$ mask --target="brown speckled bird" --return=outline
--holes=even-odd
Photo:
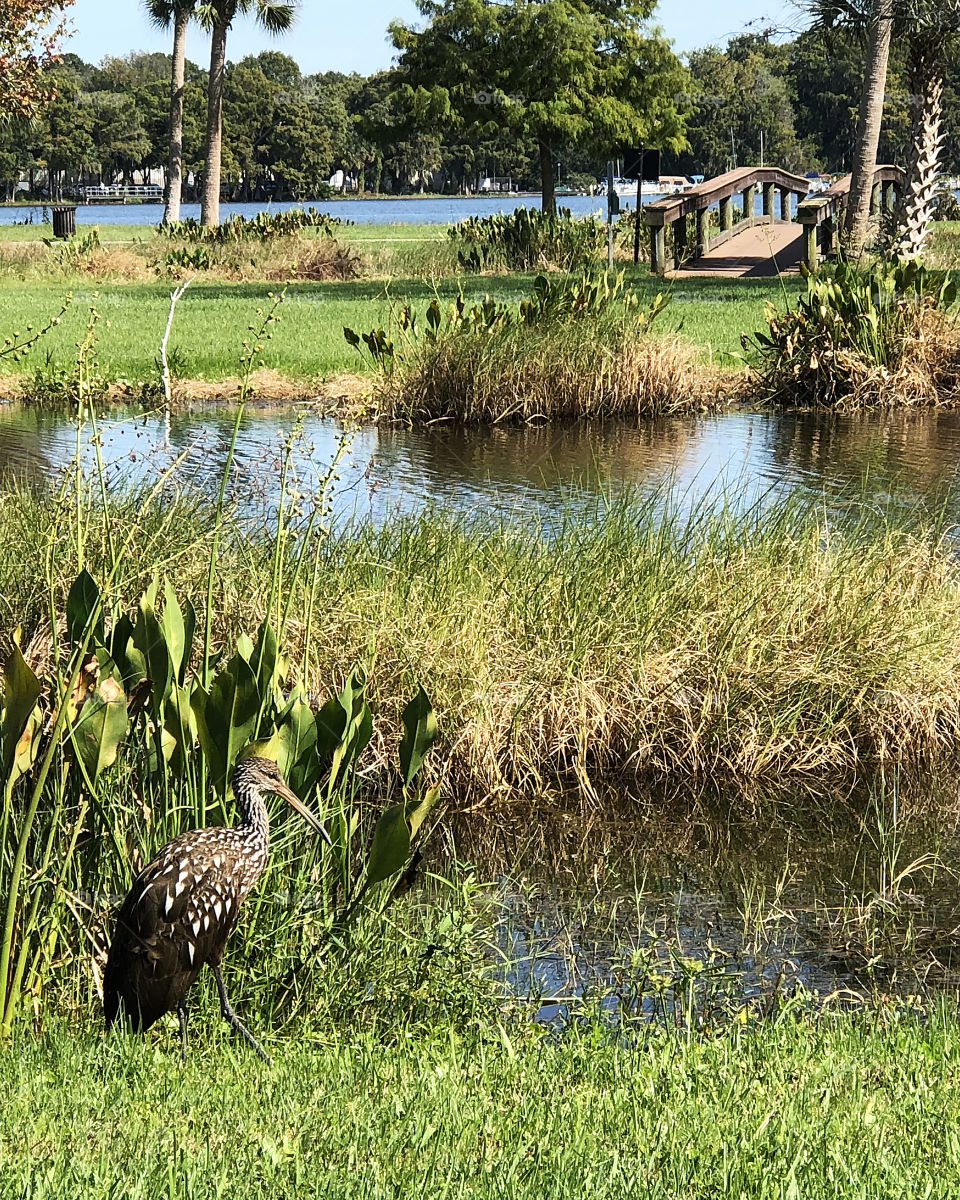
[[[268,1056],[231,1007],[219,968],[225,945],[237,921],[240,906],[264,870],[269,848],[269,822],[263,795],[268,792],[285,798],[328,843],[327,831],[285,783],[274,761],[252,756],[238,763],[231,780],[241,819],[236,826],[210,827],[187,832],[170,841],[137,877],[121,906],[104,974],[104,1007],[107,1028],[121,1020],[134,1030],[146,1030],[165,1013],[177,1009],[180,1025],[182,1052],[186,1056],[187,1034],[186,994],[206,962],[213,969],[223,1016],[267,1062]]]

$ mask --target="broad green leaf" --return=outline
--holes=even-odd
[[[268,620],[265,619],[261,624],[253,651],[248,660],[258,682],[261,698],[265,701],[272,699],[275,693],[276,676],[279,656],[276,637]]]
[[[172,770],[179,773],[185,768],[196,739],[196,721],[191,705],[191,689],[187,686],[174,683],[165,703],[163,713],[163,755]]]
[[[311,792],[319,780],[321,765],[317,749],[317,724],[314,714],[299,694],[295,694],[293,702],[288,708],[278,732],[279,740],[278,765],[289,786],[300,796],[305,797]]]
[[[83,569],[71,586],[66,603],[66,620],[68,636],[75,645],[81,642],[90,620],[100,601],[100,589],[87,570]],[[101,613],[95,623],[92,636],[94,641],[103,641],[103,621]]]
[[[139,652],[146,669],[146,675],[152,682],[151,710],[155,718],[161,713],[165,699],[169,693],[174,674],[174,668],[161,625],[157,618],[152,594],[157,590],[154,583],[141,599],[132,638],[133,648]]]
[[[402,778],[405,787],[409,784],[419,769],[425,756],[438,737],[438,727],[432,704],[421,686],[417,694],[404,709],[401,717],[405,732],[400,743],[399,752]]]
[[[254,649],[254,645],[248,634],[243,633],[237,638],[236,649],[237,654],[249,664],[253,656]]]
[[[159,624],[172,668],[173,678],[178,681],[182,680],[187,652],[185,619],[175,592],[169,581],[164,581],[164,612]]]
[[[115,621],[107,647],[113,660],[121,673],[125,686],[128,691],[145,676],[145,671],[138,673],[142,660],[141,655],[136,664],[130,663],[129,650],[132,641],[134,626],[128,614],[124,613]]]
[[[419,801],[408,801],[405,806],[405,818],[408,826],[411,842],[412,842],[427,816],[438,800],[440,795],[440,784],[429,788]]]
[[[97,651],[99,676],[95,690],[82,702],[72,727],[72,739],[75,750],[83,765],[89,781],[95,786],[102,771],[115,762],[119,746],[128,729],[126,698],[119,671],[104,648]]]
[[[400,803],[388,807],[380,817],[375,828],[367,861],[366,882],[372,884],[382,882],[398,872],[406,862],[410,849],[410,834],[405,815],[405,804]]]
[[[4,665],[4,681],[2,727],[0,727],[0,747],[2,751],[3,779],[7,780],[23,755],[24,748],[20,743],[41,695],[41,686],[37,677],[25,661],[18,645],[14,642],[10,653]],[[31,739],[27,749],[33,748]],[[22,774],[22,770],[17,770],[16,775]]]
[[[231,773],[240,751],[254,737],[259,714],[259,695],[255,678],[246,660],[237,653],[214,679],[207,694],[198,684],[194,690],[191,701],[196,720],[199,740],[214,787],[222,798],[225,794]]]
[[[329,763],[330,771],[327,794],[332,794],[346,767],[355,761],[372,737],[372,715],[365,700],[366,670],[359,663],[352,672],[339,696],[327,702],[317,715],[317,744],[321,768]]]
[[[192,655],[196,626],[196,614],[193,604],[189,599],[185,599],[181,607],[184,625],[184,652],[178,676],[178,681],[182,686],[185,682],[187,672],[189,668]]]

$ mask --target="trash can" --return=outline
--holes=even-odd
[[[77,205],[55,205],[51,206],[54,237],[66,239],[76,233],[75,216]]]

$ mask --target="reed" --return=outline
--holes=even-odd
[[[564,783],[589,796],[600,781],[673,774],[748,779],[793,774],[797,779],[892,762],[932,763],[954,753],[960,728],[960,626],[957,615],[958,577],[944,515],[876,511],[855,493],[826,505],[796,496],[745,508],[710,495],[685,506],[663,494],[571,499],[566,511],[542,524],[530,513],[511,521],[432,512],[327,532],[309,542],[309,571],[290,566],[303,551],[295,515],[278,569],[275,527],[243,518],[229,502],[219,518],[200,497],[177,495],[171,484],[161,500],[108,495],[106,514],[88,489],[81,498],[87,567],[100,580],[110,569],[109,528],[129,528],[130,546],[116,598],[131,608],[156,575],[177,579],[179,595],[205,610],[211,541],[219,541],[210,623],[215,646],[231,645],[268,615],[270,594],[282,594],[287,615],[283,641],[306,690],[321,694],[372,647],[370,686],[388,741],[398,736],[398,702],[423,679],[442,718],[447,749],[447,787],[462,803]],[[62,606],[77,568],[73,496],[54,501],[11,486],[0,511],[0,534],[18,553],[0,559],[0,604],[24,630],[24,648],[41,660],[50,642],[48,593]]]

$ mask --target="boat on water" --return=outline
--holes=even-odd
[[[643,181],[640,186],[640,196],[658,196],[671,195],[688,190],[695,184],[685,176],[661,176],[659,181]],[[617,177],[613,181],[613,191],[622,198],[637,198],[637,179]],[[606,180],[600,180],[598,190],[601,194],[607,190]]]

